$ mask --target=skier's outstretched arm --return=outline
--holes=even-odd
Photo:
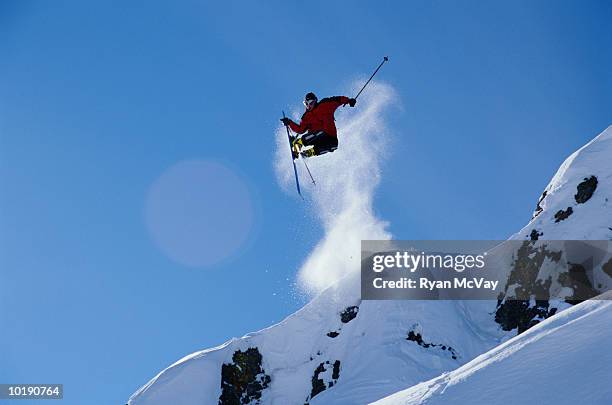
[[[321,99],[321,103],[325,102],[329,102],[334,104],[335,108],[342,106],[347,104],[354,108],[356,101],[357,100],[344,96],[334,96],[332,97],[326,98],[322,100]]]
[[[298,134],[301,134],[307,131],[308,127],[309,126],[305,125],[301,120],[300,124],[295,123],[294,121],[288,118],[284,118],[280,120],[284,123],[283,124],[290,127],[292,131],[293,131]]]
[[[307,131],[308,130],[308,126],[301,120],[299,124],[297,124],[294,122],[290,120],[289,125],[292,130],[298,134],[301,134]]]

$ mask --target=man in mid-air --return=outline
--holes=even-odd
[[[291,136],[292,150],[294,159],[298,158],[298,153],[305,157],[311,157],[335,151],[338,146],[337,130],[335,125],[334,114],[337,108],[347,104],[352,107],[355,107],[356,99],[343,96],[336,96],[323,99],[319,101],[314,93],[308,92],[304,99],[304,103],[306,110],[302,116],[300,123],[298,124],[288,118],[282,118],[281,120],[285,126],[289,126],[296,134],[304,134],[300,137]]]

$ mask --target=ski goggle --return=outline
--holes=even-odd
[[[304,107],[305,105],[308,109],[309,108],[315,105],[317,101],[316,99],[308,99],[303,101]]]

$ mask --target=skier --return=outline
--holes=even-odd
[[[357,99],[344,96],[336,96],[323,99],[319,101],[314,93],[310,92],[306,94],[303,102],[306,109],[299,124],[286,117],[280,119],[284,125],[290,127],[296,134],[303,134],[300,138],[290,135],[293,157],[295,160],[298,156],[298,150],[305,157],[317,156],[326,153],[335,151],[338,146],[337,131],[334,120],[334,114],[337,108],[347,104],[354,108]],[[312,148],[304,148],[312,146]]]

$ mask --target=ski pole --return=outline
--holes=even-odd
[[[295,160],[292,159],[293,168],[294,172],[297,190],[298,193],[302,199],[304,198],[301,193],[300,185],[296,167]],[[290,151],[293,157],[293,147],[291,141],[291,137],[290,135],[288,126],[286,126],[286,130],[289,142],[290,150]],[[282,111],[283,117],[284,118],[286,118],[284,111]]]
[[[313,184],[314,185],[316,185],[316,183],[311,173],[304,157],[303,156],[301,160],[302,160],[307,171],[310,177]]]
[[[371,76],[358,93],[354,98],[357,99],[362,92],[376,74],[382,66],[384,63],[388,61],[388,57],[386,55],[383,59],[383,60]]]

